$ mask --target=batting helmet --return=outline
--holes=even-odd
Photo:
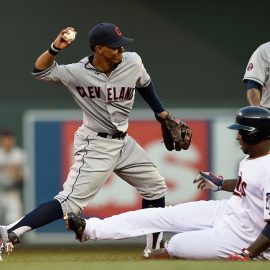
[[[265,108],[254,106],[249,106],[240,109],[237,113],[235,123],[227,127],[231,129],[238,130],[242,137],[245,142],[251,144],[255,144],[265,139],[270,139],[270,111]]]

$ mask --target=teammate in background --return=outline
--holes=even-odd
[[[89,33],[89,45],[93,52],[77,63],[65,65],[60,65],[55,62],[55,58],[58,53],[70,46],[72,40],[65,40],[65,35],[74,30],[71,26],[62,30],[48,49],[37,58],[33,74],[37,79],[63,84],[69,91],[83,112],[83,124],[76,132],[74,138],[74,163],[63,186],[63,190],[50,201],[41,205],[21,219],[10,225],[0,227],[0,234],[3,242],[2,251],[6,251],[5,243],[17,243],[20,236],[27,232],[62,218],[68,212],[80,213],[88,204],[90,199],[94,197],[110,175],[114,172],[125,181],[137,189],[142,197],[142,208],[155,207],[164,207],[167,189],[165,181],[147,155],[143,148],[131,137],[127,134],[128,124],[128,118],[134,102],[136,88],[151,108],[160,122],[171,120],[172,126],[178,125],[179,121],[166,111],[158,97],[150,77],[145,68],[139,55],[134,52],[125,52],[124,46],[128,45],[134,39],[124,37],[117,26],[110,23],[101,23],[92,28]],[[156,233],[148,236],[144,255],[148,256],[149,249],[160,248],[163,233]],[[177,150],[181,150],[181,144],[177,144]]]
[[[262,44],[258,47],[252,55],[248,63],[245,74],[243,80],[246,84],[247,94],[247,98],[249,105],[256,106],[261,106],[270,109],[270,50],[270,42]]]
[[[67,222],[69,227],[73,230],[80,241],[110,239],[119,239],[139,236],[160,231],[174,232],[176,233],[162,249],[152,251],[149,257],[173,257],[187,259],[215,259],[248,260],[252,258],[260,260],[270,260],[270,210],[269,206],[270,184],[270,111],[260,107],[251,106],[240,109],[236,117],[236,122],[227,128],[238,130],[237,138],[243,152],[248,155],[240,163],[238,175],[238,179],[223,179],[207,172],[200,172],[194,181],[199,189],[216,191],[223,190],[233,192],[232,196],[227,200],[198,201],[185,203],[163,208],[145,209],[128,212],[101,220],[97,218],[83,219],[69,212]]]
[[[22,199],[22,191],[23,183],[25,179],[26,166],[25,161],[25,155],[24,151],[20,147],[16,145],[16,139],[14,134],[9,130],[3,130],[0,134],[0,217],[1,223],[8,224],[21,217],[22,213],[23,204]]]

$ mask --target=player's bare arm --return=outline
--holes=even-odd
[[[236,186],[236,184],[238,180],[239,179],[225,179],[227,180],[223,180],[222,189],[223,190],[229,192],[233,192]]]
[[[270,239],[269,237],[270,235],[266,235],[262,232],[258,237],[247,249],[249,252],[249,257],[252,258],[257,256],[270,247]],[[270,223],[267,223],[266,227],[265,227],[264,231],[268,229],[269,231],[270,229]]]
[[[57,54],[61,51],[65,49],[70,46],[70,45],[74,40],[77,33],[76,32],[73,27],[67,27],[60,32],[54,41],[50,46],[48,50],[47,50],[38,57],[35,63],[35,68],[38,70],[44,70],[48,69],[52,65]],[[74,32],[73,37],[69,38],[68,38],[70,34],[70,33]]]
[[[261,93],[258,89],[254,88],[252,88],[247,91],[247,98],[249,105],[254,106],[258,106],[260,105],[261,97]]]

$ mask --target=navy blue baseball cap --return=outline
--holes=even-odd
[[[122,34],[119,28],[115,25],[111,23],[100,23],[95,26],[90,30],[89,35],[89,43],[91,48],[94,49],[97,45],[106,46],[113,48],[117,48],[125,46],[134,41],[134,39],[125,37]]]
[[[1,130],[0,135],[1,136],[15,136],[15,135],[12,131],[8,129],[3,129],[5,130]]]

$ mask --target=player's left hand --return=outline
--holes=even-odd
[[[197,188],[201,190],[211,190],[215,192],[221,190],[222,190],[223,177],[221,176],[216,176],[212,173],[210,172],[206,172],[200,171],[193,181],[194,184],[197,184]]]
[[[249,257],[249,253],[250,254],[248,250],[247,249],[243,249],[242,252],[243,253],[236,254],[238,253],[230,255],[227,259],[226,257],[226,260],[235,261],[250,261],[253,259]]]
[[[182,121],[176,118],[175,117],[172,113],[167,113],[165,119],[161,118],[160,116],[156,115],[156,119],[160,122],[161,126],[162,135],[165,146],[169,151],[175,150],[178,151],[183,150],[181,149],[186,150],[190,147],[192,135],[192,130]]]

